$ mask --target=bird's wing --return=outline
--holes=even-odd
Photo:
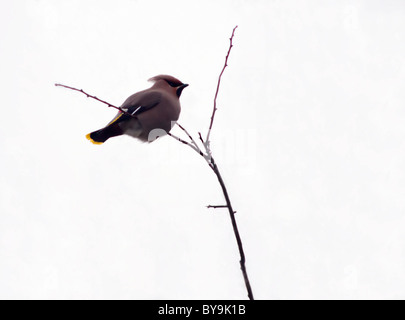
[[[132,115],[137,115],[143,112],[156,106],[161,100],[162,95],[160,92],[147,90],[135,94],[131,96],[123,103],[122,108],[124,110]]]
[[[119,111],[115,117],[107,126],[111,125],[114,123],[123,121],[129,119],[130,117],[138,115],[156,106],[161,100],[162,94],[158,92],[154,91],[142,91],[144,92],[139,92],[133,95],[126,99],[126,100],[121,107],[126,113]]]

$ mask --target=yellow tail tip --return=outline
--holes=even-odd
[[[94,144],[96,145],[100,145],[104,143],[103,142],[99,142],[95,141],[90,137],[91,133],[90,133],[86,135],[86,138]]]

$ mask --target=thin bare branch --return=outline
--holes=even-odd
[[[211,154],[210,147],[210,136],[213,125],[214,119],[217,109],[217,98],[219,91],[222,76],[225,70],[228,65],[228,60],[231,50],[233,46],[233,39],[235,31],[238,26],[235,26],[232,32],[232,34],[229,40],[230,40],[230,45],[227,54],[225,58],[225,62],[222,70],[220,74],[218,79],[217,86],[214,98],[214,103],[213,110],[207,135],[205,140],[209,154]]]
[[[55,84],[55,86],[63,87],[68,89],[80,92],[84,94],[89,98],[95,99],[96,100],[107,105],[109,107],[110,107],[114,108],[123,112],[125,112],[124,110],[119,107],[117,107],[107,102],[85,92],[84,90],[80,89],[79,89],[65,85],[61,84]]]
[[[209,149],[208,151],[207,145],[203,138],[202,139],[202,135],[200,131],[199,133],[198,131],[199,139],[204,146],[206,151],[207,151],[208,154]]]
[[[177,136],[169,132],[167,134],[171,137],[178,141],[180,141],[182,143],[187,145],[196,151],[198,150],[193,145]]]
[[[220,208],[228,208],[228,206],[226,205],[208,205],[207,208],[211,208],[215,209]]]
[[[253,294],[247,272],[246,267],[246,260],[242,242],[239,232],[235,217],[236,211],[233,210],[229,195],[226,187],[221,175],[218,167],[213,157],[211,157],[212,168],[215,173],[220,184],[227,204],[226,206],[228,209],[232,224],[234,233],[237,243],[241,259],[240,260],[240,264],[245,283],[246,288],[248,293],[249,300],[254,300]]]
[[[132,117],[136,118],[136,115],[134,115],[126,111],[120,107],[113,105],[108,102],[98,98],[95,96],[89,94],[83,90],[81,89],[79,89],[65,85],[61,84],[55,84],[55,86],[63,87],[68,89],[76,91],[84,94],[86,97],[91,98],[100,102],[108,106],[109,107],[116,109],[123,113]]]

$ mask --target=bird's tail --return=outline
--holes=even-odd
[[[93,144],[97,144],[98,145],[102,144],[110,138],[116,136],[120,135],[123,133],[121,129],[119,127],[115,126],[108,126],[104,128],[90,133],[86,135],[86,138],[92,142]]]
[[[94,144],[95,144],[99,145],[104,143],[104,142],[110,137],[105,135],[105,131],[104,133],[102,128],[101,130],[95,131],[86,135],[86,138],[92,142]]]

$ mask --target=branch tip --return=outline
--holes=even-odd
[[[207,208],[211,208],[215,209],[220,208],[228,208],[228,205],[208,205]]]
[[[227,54],[225,58],[225,62],[221,72],[218,78],[217,86],[214,98],[214,105],[210,123],[205,142],[209,145],[209,141],[210,135],[212,129],[216,111],[217,111],[216,105],[217,103],[217,98],[219,91],[222,76],[225,70],[228,65],[228,60],[231,50],[233,46],[232,42],[234,37],[235,31],[238,26],[236,25],[233,29],[231,36],[229,39],[230,43],[229,48]],[[211,151],[207,149],[207,153],[211,154]]]

